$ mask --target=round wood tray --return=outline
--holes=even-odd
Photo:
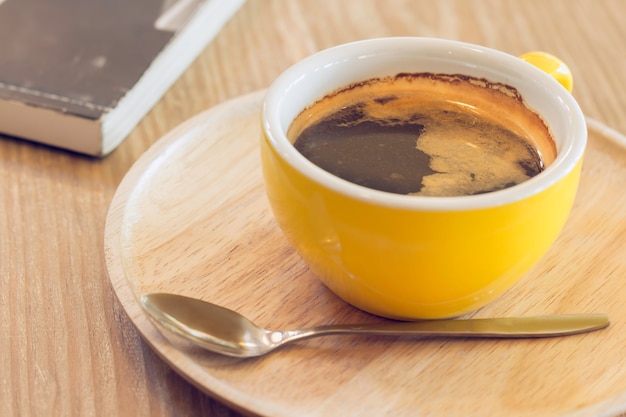
[[[529,275],[499,299],[472,315],[480,317],[569,313],[609,313],[613,324],[606,330],[564,338],[523,340],[463,340],[354,337],[329,337],[305,341],[258,359],[234,359],[198,350],[161,333],[144,313],[137,299],[142,293],[158,291],[172,292],[202,298],[239,311],[260,325],[273,330],[333,323],[383,320],[348,306],[327,290],[308,270],[286,242],[273,219],[267,203],[259,165],[260,107],[263,95],[261,91],[219,105],[187,121],[160,140],[137,161],[118,188],[108,215],[105,234],[106,259],[110,280],[122,306],[147,343],[179,373],[212,396],[243,412],[269,416],[456,416],[479,415],[537,416],[611,416],[626,411],[626,294],[626,149],[607,139],[609,130],[596,122],[592,126],[580,191],[565,229],[551,250]]]

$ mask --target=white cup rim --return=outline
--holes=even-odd
[[[281,158],[302,174],[329,189],[346,196],[372,204],[401,209],[441,211],[458,211],[500,206],[525,199],[548,188],[572,171],[582,158],[586,145],[587,133],[584,115],[572,95],[548,74],[512,55],[482,46],[451,40],[415,37],[392,37],[364,40],[341,45],[318,52],[296,63],[281,74],[267,91],[262,110],[263,128],[270,142]],[[422,61],[428,66],[454,69],[451,72],[486,78],[491,81],[502,82],[516,88],[531,107],[539,112],[550,127],[557,144],[557,156],[554,162],[542,173],[518,185],[498,191],[468,196],[438,197],[395,194],[376,190],[355,184],[331,174],[309,161],[291,144],[286,135],[287,126],[301,110],[323,96],[338,88],[373,77],[370,62],[378,63],[387,58],[412,61],[408,65],[417,65],[417,70],[391,71],[387,75],[403,72],[428,72],[419,69]],[[360,78],[356,73],[365,73],[366,78]],[[324,77],[332,71],[332,77]]]

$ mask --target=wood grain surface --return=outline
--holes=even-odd
[[[138,300],[143,293],[171,292],[204,299],[239,311],[263,327],[273,329],[301,328],[325,324],[370,322],[382,320],[348,306],[328,291],[300,260],[276,226],[265,195],[259,160],[259,115],[262,91],[227,101],[184,123],[148,150],[128,172],[113,200],[105,231],[105,250],[110,279],[121,303],[140,333],[167,362],[208,394],[245,411],[265,416],[387,416],[438,415],[447,417],[473,415],[535,416],[540,415],[593,415],[626,409],[626,313],[621,302],[626,296],[626,288],[618,278],[624,265],[619,241],[624,239],[626,194],[615,192],[626,183],[626,150],[592,129],[585,162],[585,173],[575,205],[564,232],[538,266],[503,297],[474,313],[475,317],[521,316],[581,312],[608,313],[614,322],[608,331],[559,339],[486,341],[424,340],[338,337],[301,343],[260,359],[240,360],[207,353],[160,332],[142,310]]]
[[[231,98],[262,89],[291,64],[317,50],[353,40],[384,36],[431,36],[474,42],[516,55],[531,50],[548,50],[568,62],[575,76],[574,93],[585,114],[619,131],[626,132],[626,94],[626,49],[625,2],[621,0],[341,0],[250,0],[118,149],[102,161],[6,137],[0,140],[0,416],[240,416],[239,412],[215,400],[185,380],[146,343],[116,297],[106,273],[103,237],[106,217],[114,193],[134,162],[165,134],[194,115]],[[561,311],[572,301],[598,311],[601,307],[615,317],[607,341],[620,340],[624,333],[625,310],[619,284],[626,274],[624,259],[626,232],[623,222],[615,225],[608,220],[624,214],[623,196],[625,189],[623,150],[598,139],[598,165],[586,168],[586,176],[618,166],[623,174],[605,179],[604,187],[591,188],[589,199],[603,199],[587,209],[575,225],[582,233],[566,235],[567,246],[576,250],[567,265],[552,263],[540,274],[551,275],[553,268],[562,273],[555,279],[566,284],[569,277],[604,276],[607,284],[594,284],[585,292],[578,287],[570,293],[549,300],[552,311]],[[589,358],[574,350],[563,352],[550,343],[546,352],[535,347],[539,356],[576,373],[578,363],[588,360],[604,369],[579,376],[583,382],[565,397],[571,399],[569,415],[620,415],[626,404],[611,404],[608,410],[591,409],[577,398],[599,397],[601,392],[623,388],[623,370],[614,361],[625,356],[624,345],[598,343],[593,350],[584,338]],[[457,346],[453,373],[462,370],[462,359],[481,355],[479,345]],[[363,401],[377,385],[393,390],[393,380],[380,368],[375,386],[362,379]],[[508,307],[498,302],[489,307],[508,312],[537,312],[544,305]],[[507,355],[503,355],[492,368],[481,370],[497,380]],[[519,296],[539,300],[543,288],[525,288]],[[483,384],[468,393],[480,405]],[[438,415],[438,409],[416,410],[414,415]],[[322,392],[326,398],[340,398],[343,391]],[[554,379],[533,381],[538,392],[542,384],[559,382]],[[520,361],[510,366],[524,370],[529,362]],[[559,415],[558,407],[545,410],[544,415]],[[516,400],[515,387],[509,386],[506,391]],[[597,246],[603,238],[610,238],[610,245]],[[328,351],[322,360],[333,360]],[[514,352],[523,345],[510,345]],[[430,346],[433,356],[438,346]]]

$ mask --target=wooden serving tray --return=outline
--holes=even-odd
[[[327,290],[295,255],[274,222],[267,203],[259,165],[260,109],[263,91],[226,102],[195,117],[165,136],[138,160],[122,182],[111,204],[105,232],[106,258],[110,280],[123,307],[144,339],[180,374],[212,396],[243,412],[267,416],[386,416],[614,416],[626,410],[626,150],[592,126],[580,189],[573,212],[556,244],[530,274],[500,298],[472,315],[478,317],[572,313],[608,313],[613,321],[609,328],[588,334],[552,339],[514,340],[482,340],[414,339],[336,336],[304,341],[262,358],[236,359],[205,352],[164,336],[141,309],[137,298],[144,292],[165,291],[197,297],[235,309],[268,329],[282,329],[333,323],[382,321],[345,304]]]

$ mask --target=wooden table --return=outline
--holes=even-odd
[[[389,36],[428,36],[454,39],[481,44],[517,55],[530,50],[550,51],[569,63],[575,77],[574,93],[586,114],[621,132],[626,132],[626,70],[626,2],[619,0],[314,0],[250,0],[118,149],[101,161],[10,138],[0,138],[0,416],[181,416],[185,415],[234,416],[240,415],[204,394],[178,375],[143,342],[113,293],[105,267],[103,233],[108,206],[121,180],[134,162],[164,134],[193,115],[226,100],[267,87],[280,72],[298,60],[318,50],[341,43],[365,38]]]

